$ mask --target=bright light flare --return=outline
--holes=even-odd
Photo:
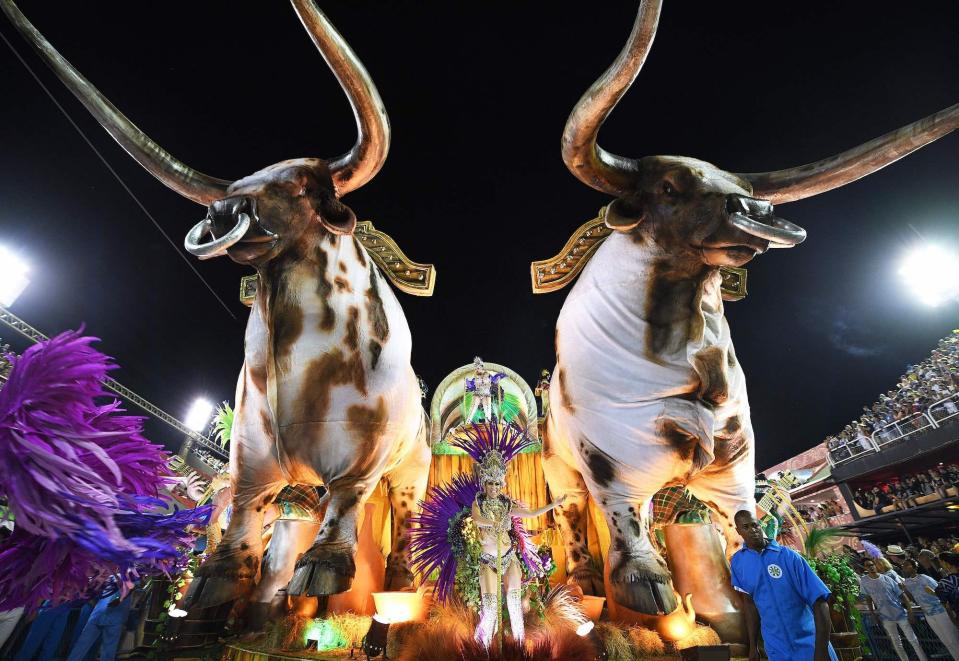
[[[0,305],[7,307],[11,306],[27,287],[30,281],[28,277],[29,267],[26,262],[6,247],[0,245]]]
[[[929,306],[937,306],[950,300],[959,298],[959,257],[938,245],[927,244],[916,248],[905,257],[899,270],[900,275],[918,299]]]
[[[184,424],[190,429],[197,432],[203,431],[212,419],[214,408],[214,404],[203,398],[197,398],[192,405],[188,413]]]

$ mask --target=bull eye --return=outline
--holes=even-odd
[[[673,185],[668,181],[664,181],[662,185],[662,191],[666,196],[671,197],[676,196],[677,192]]]

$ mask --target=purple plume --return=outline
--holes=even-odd
[[[451,521],[465,510],[469,511],[480,488],[478,481],[470,474],[463,473],[454,477],[449,484],[435,486],[430,489],[425,501],[421,502],[421,514],[410,517],[414,526],[411,530],[410,552],[412,569],[424,579],[439,569],[439,575],[436,586],[437,597],[442,602],[447,601],[454,585],[457,561],[449,536],[460,532],[450,530]]]
[[[485,422],[462,427],[463,436],[457,436],[448,443],[465,451],[477,462],[482,462],[484,456],[491,450],[498,450],[503,456],[507,463],[523,450],[537,442],[513,424],[504,425],[493,422]]]
[[[520,517],[512,516],[513,531],[516,541],[517,552],[532,576],[539,578],[546,574],[546,569],[534,543]]]
[[[865,551],[868,556],[872,558],[877,559],[883,557],[882,551],[876,546],[870,542],[866,540],[862,540],[862,544]]]
[[[64,601],[95,591],[111,574],[165,570],[192,542],[186,526],[200,523],[206,512],[154,514],[155,509],[167,505],[156,499],[170,478],[165,451],[142,437],[142,417],[121,415],[120,403],[113,398],[106,404],[96,402],[110,397],[101,382],[117,365],[89,345],[97,339],[67,332],[28,348],[21,357],[8,356],[12,366],[7,382],[0,392],[0,494],[6,498],[15,523],[15,532],[0,548],[0,609],[21,605],[34,606],[42,599]]]

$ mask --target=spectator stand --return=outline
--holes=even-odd
[[[917,365],[911,366],[901,378],[896,388],[881,395],[873,405],[864,407],[864,413],[837,434],[826,439],[825,444],[830,465],[837,466],[883,450],[934,429],[939,429],[959,421],[959,329],[940,341],[929,357]]]

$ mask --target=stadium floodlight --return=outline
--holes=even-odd
[[[214,406],[211,402],[204,398],[197,398],[193,403],[186,417],[184,424],[190,429],[197,432],[201,432],[205,429],[212,419],[214,410]]]
[[[950,300],[959,300],[959,260],[954,253],[940,246],[932,244],[925,244],[915,248],[907,254],[900,267],[899,274],[916,297],[926,305],[937,306]]]
[[[8,248],[0,245],[0,305],[7,307],[11,306],[28,285],[30,281],[27,276],[29,269],[28,264]]]

